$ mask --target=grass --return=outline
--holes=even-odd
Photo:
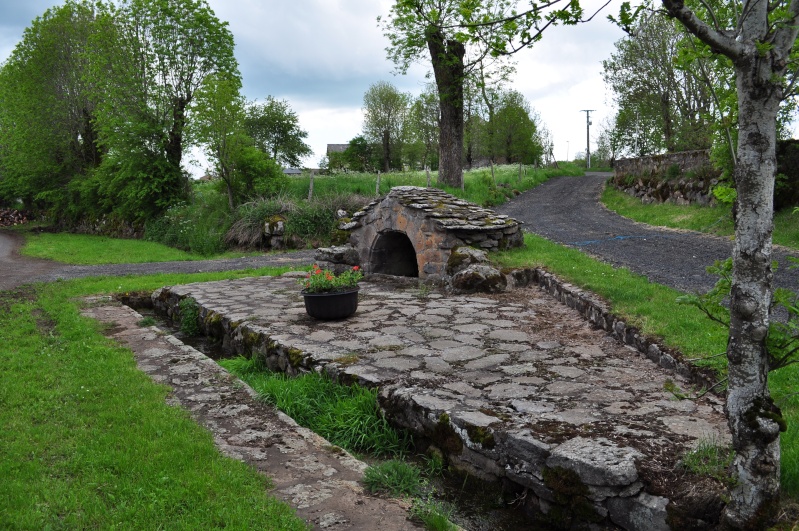
[[[584,169],[573,163],[560,163],[560,169],[543,168],[537,169],[527,167],[523,168],[521,180],[518,165],[495,166],[493,179],[490,168],[482,168],[464,171],[464,190],[437,184],[438,172],[431,172],[431,186],[440,188],[456,196],[481,205],[488,206],[499,204],[514,195],[513,190],[520,192],[532,188],[554,176],[579,176],[584,174]],[[392,187],[408,185],[427,187],[427,176],[422,170],[414,172],[394,172],[380,175],[379,194],[376,194],[378,175],[365,173],[339,174],[314,177],[314,197],[342,194],[347,195],[357,194],[369,197],[388,193]],[[309,175],[291,179],[284,191],[286,195],[295,199],[307,199],[310,181]]]
[[[244,256],[248,253],[238,253],[228,252],[210,256],[204,256],[193,254],[158,243],[144,240],[121,239],[99,236],[62,233],[35,233],[18,231],[25,235],[26,243],[20,253],[26,256],[51,260],[69,264],[88,265],[157,262],[204,260],[212,258],[228,258]]]
[[[678,349],[697,366],[710,368],[723,376],[726,369],[726,358],[712,356],[726,351],[727,331],[711,321],[696,308],[675,302],[680,292],[649,281],[643,276],[635,274],[624,268],[615,269],[609,265],[591,258],[577,250],[561,246],[538,236],[525,234],[526,247],[496,254],[495,259],[505,267],[541,267],[557,275],[564,280],[595,293],[609,303],[611,310],[647,335],[661,338],[664,344]],[[782,490],[785,496],[794,499],[799,498],[799,396],[795,390],[799,388],[799,365],[790,365],[769,374],[770,391],[788,424],[788,429],[781,437]]]
[[[402,460],[393,459],[370,466],[365,470],[363,481],[367,491],[373,493],[381,493],[396,497],[406,496],[410,497],[421,495],[423,487],[423,478],[420,470],[415,466]]]
[[[735,453],[731,446],[721,445],[716,441],[712,440],[701,440],[696,448],[686,454],[681,461],[681,466],[686,469],[696,474],[711,477],[722,483],[729,484],[731,480],[729,468],[732,463]]]
[[[0,294],[0,441],[0,529],[213,529],[218,528],[307,529],[290,508],[267,494],[268,480],[245,464],[222,456],[215,448],[211,434],[196,424],[185,411],[166,405],[167,387],[155,384],[137,369],[131,352],[104,338],[96,321],[80,317],[77,298],[89,294],[151,290],[163,285],[280,272],[263,270],[257,272],[191,275],[160,275],[132,278],[97,278],[55,283]]]
[[[734,231],[731,208],[729,205],[708,206],[691,205],[681,206],[670,203],[654,203],[647,205],[642,204],[640,200],[610,186],[606,186],[601,197],[601,202],[610,209],[627,218],[651,225],[696,231],[726,237],[733,237]],[[793,214],[791,209],[784,209],[775,213],[773,243],[799,250],[799,214]]]
[[[299,424],[312,430],[332,443],[349,451],[384,456],[402,455],[410,446],[409,436],[392,428],[382,414],[377,402],[377,390],[356,386],[342,386],[322,375],[312,373],[289,379],[283,374],[264,371],[253,361],[240,357],[235,359],[219,361],[221,365],[253,387],[265,400],[282,410]]]

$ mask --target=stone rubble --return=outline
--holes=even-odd
[[[342,382],[379,387],[381,405],[393,423],[408,429],[443,452],[451,465],[484,479],[509,481],[527,492],[526,506],[555,516],[566,508],[588,520],[629,529],[665,529],[675,506],[690,507],[691,486],[680,483],[676,469],[678,458],[702,441],[730,442],[721,398],[708,394],[694,401],[678,400],[664,388],[672,384],[687,392],[692,384],[680,375],[650,361],[645,355],[593,326],[575,310],[557,302],[539,288],[522,288],[496,295],[446,295],[414,283],[361,282],[361,303],[355,316],[342,321],[315,321],[306,315],[296,281],[305,274],[298,272],[277,276],[193,284],[163,288],[152,295],[155,306],[176,319],[179,300],[190,296],[198,302],[204,332],[222,339],[227,349],[245,356],[261,356],[269,368],[293,375],[309,371],[323,371]],[[641,342],[622,322],[620,339]]]

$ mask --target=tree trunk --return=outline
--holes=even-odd
[[[185,109],[188,103],[184,98],[176,98],[174,102],[173,113],[173,123],[168,135],[167,145],[165,150],[167,159],[176,169],[180,168],[182,157],[182,149],[183,133],[185,122]],[[176,173],[181,174],[178,170]]]
[[[455,187],[461,187],[463,182],[463,164],[462,160],[464,135],[463,108],[463,94],[465,46],[456,40],[445,40],[443,32],[431,26],[426,30],[426,38],[431,57],[439,97],[440,107],[439,148],[440,153],[439,168],[439,182]]]
[[[383,160],[383,172],[387,174],[390,170],[390,137],[389,130],[384,130],[382,134]]]
[[[769,322],[769,310],[773,290],[771,262],[774,176],[776,168],[776,117],[782,95],[780,87],[772,82],[772,64],[760,57],[753,45],[747,54],[736,61],[736,71],[739,111],[739,134],[737,163],[734,174],[737,189],[733,270],[730,309],[731,322],[727,352],[729,376],[727,403],[728,420],[736,453],[734,468],[737,481],[724,515],[726,525],[738,529],[764,529],[775,517],[779,501],[780,461],[779,435],[782,423],[781,412],[773,403],[768,390],[768,358],[766,344]]]

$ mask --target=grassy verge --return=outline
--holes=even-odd
[[[670,288],[650,282],[644,277],[623,268],[615,269],[609,265],[591,258],[577,250],[561,246],[538,236],[527,234],[524,239],[527,247],[496,254],[496,260],[506,267],[541,267],[557,275],[564,280],[594,292],[608,302],[613,312],[638,328],[645,334],[661,338],[666,345],[679,349],[698,366],[709,367],[723,375],[726,368],[726,357],[710,357],[726,351],[727,331],[712,322],[694,307],[678,304],[675,299],[682,293]],[[799,498],[799,396],[795,391],[799,386],[799,366],[791,365],[769,374],[770,389],[788,424],[788,430],[781,438],[782,489],[786,496],[794,499]]]
[[[644,205],[639,200],[608,185],[603,192],[601,200],[608,208],[627,218],[651,225],[690,230],[721,236],[734,236],[734,228],[730,206],[722,205],[711,207],[706,207],[695,205],[680,206],[670,203],[656,203]],[[773,239],[774,243],[799,250],[799,215],[794,215],[790,209],[785,209],[775,213]]]
[[[290,508],[266,494],[267,480],[248,466],[218,454],[210,433],[195,424],[184,411],[165,405],[168,388],[155,384],[136,368],[131,351],[111,344],[99,331],[97,322],[81,317],[75,297],[91,294],[152,289],[167,284],[243,276],[245,274],[165,275],[134,278],[91,279],[58,283],[0,294],[0,432],[0,529],[211,529],[224,527],[238,529],[306,529]]]
[[[230,258],[263,253],[240,253],[228,252],[210,256],[202,256],[190,253],[155,242],[141,240],[121,239],[99,236],[62,233],[36,233],[24,232],[26,243],[20,253],[26,256],[45,259],[71,264],[87,265],[133,263],[204,260],[218,258]]]

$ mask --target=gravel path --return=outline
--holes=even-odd
[[[705,235],[695,232],[656,228],[632,221],[606,209],[598,200],[605,182],[610,175],[606,173],[589,173],[582,177],[563,177],[552,179],[540,186],[526,192],[495,210],[524,222],[525,229],[553,241],[574,247],[615,266],[622,266],[641,274],[653,281],[684,291],[707,291],[717,279],[704,270],[717,259],[725,259],[731,255],[733,243],[729,239]],[[790,270],[786,251],[775,248],[774,258],[781,263],[774,277],[778,286],[796,289],[799,282],[799,270]]]
[[[50,281],[97,276],[116,276],[164,273],[188,273],[211,272],[252,269],[270,266],[303,265],[311,264],[313,260],[314,250],[305,250],[286,253],[278,253],[252,257],[216,260],[103,265],[92,266],[70,265],[44,260],[33,259],[19,255],[18,250],[23,240],[16,234],[0,231],[0,289],[10,289],[27,282]]]

